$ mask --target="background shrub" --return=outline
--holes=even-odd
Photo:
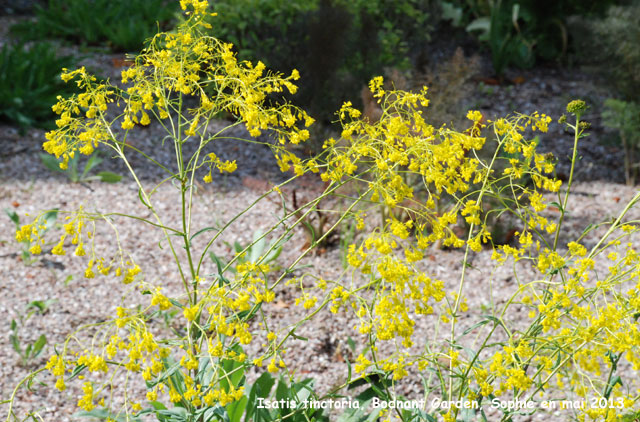
[[[336,117],[328,110],[335,110],[347,99],[357,98],[361,89],[372,76],[383,73],[385,67],[407,68],[410,63],[410,52],[428,42],[438,8],[436,2],[415,0],[359,0],[355,1],[337,0],[294,0],[289,2],[281,0],[224,0],[212,4],[218,16],[212,19],[212,34],[235,45],[240,59],[261,60],[272,69],[286,73],[297,67],[303,76],[300,92],[296,96],[296,102],[307,108],[317,118],[327,123]]]
[[[577,18],[572,20],[572,31],[575,35],[575,46],[578,61],[607,80],[616,98],[611,98],[606,101],[602,112],[603,122],[606,126],[617,131],[619,141],[624,151],[625,173],[627,184],[634,185],[638,181],[639,163],[638,149],[640,145],[640,104],[638,100],[640,93],[640,14],[640,1],[636,0],[628,4],[611,6],[604,17],[590,20]]]
[[[590,20],[578,19],[574,20],[574,27],[576,50],[582,53],[579,60],[583,63],[597,67],[617,90],[619,95],[628,100],[637,99],[640,94],[640,38],[640,1],[636,1],[626,5],[611,6],[603,18]]]
[[[64,84],[60,77],[60,68],[71,66],[71,57],[60,57],[55,54],[56,49],[52,45],[45,43],[35,43],[30,47],[20,44],[5,44],[0,51],[0,119],[14,123],[23,128],[30,126],[48,126],[55,116],[51,109],[52,104],[56,103],[56,96],[70,93],[71,85]]]
[[[490,50],[495,73],[500,76],[508,66],[531,67],[538,61],[546,61],[558,59],[566,53],[569,42],[569,34],[567,28],[567,20],[571,15],[593,16],[604,13],[609,5],[614,4],[613,0],[606,0],[595,2],[587,2],[575,0],[456,0],[447,3],[457,11],[460,23],[468,23],[467,30],[477,33],[479,40],[486,43]]]
[[[30,22],[19,23],[12,28],[13,33],[25,39],[31,40],[35,39],[60,38],[91,45],[104,44],[117,51],[137,51],[146,39],[154,35],[159,28],[164,28],[176,13],[176,2],[164,0],[49,0],[46,6],[36,5],[36,23]]]

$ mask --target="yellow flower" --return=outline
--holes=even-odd
[[[483,117],[480,111],[474,110],[469,110],[466,116],[467,120],[468,119],[475,122],[481,121]]]
[[[185,307],[183,313],[184,317],[189,321],[194,321],[196,318],[199,311],[199,305],[195,305],[190,307]]]
[[[36,243],[30,247],[29,252],[34,255],[37,255],[41,253],[41,247],[39,243]]]

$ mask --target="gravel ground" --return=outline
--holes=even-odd
[[[16,253],[12,225],[7,218],[0,220],[0,267],[4,276],[0,288],[0,310],[5,316],[4,339],[0,347],[1,396],[7,397],[16,383],[30,370],[44,363],[44,358],[39,358],[26,367],[21,366],[8,340],[10,321],[25,312],[26,305],[33,300],[56,300],[43,315],[35,315],[27,321],[20,334],[23,345],[32,342],[43,332],[49,341],[44,354],[52,353],[54,344],[61,344],[67,335],[85,324],[105,320],[113,315],[117,305],[142,302],[142,296],[134,294],[117,280],[107,277],[86,280],[81,275],[85,269],[83,260],[45,254],[33,264],[26,266]],[[51,176],[38,167],[36,158],[25,152],[1,163],[0,171],[4,176],[0,183],[0,208],[14,210],[22,216],[50,208],[71,209],[82,204],[88,209],[105,210],[146,216],[146,210],[137,200],[137,190],[132,182],[127,180],[115,185],[96,183],[72,184]],[[299,376],[314,377],[320,393],[346,377],[345,358],[353,360],[345,339],[363,340],[352,330],[353,321],[343,311],[335,315],[323,311],[314,320],[297,331],[298,335],[309,338],[309,342],[291,341],[287,362]],[[461,319],[461,327],[473,325],[490,303],[503,304],[517,286],[508,266],[493,272],[489,251],[484,251],[474,255],[466,286],[471,311]],[[161,236],[153,230],[142,230],[130,220],[120,219],[116,221],[123,246],[143,268],[146,280],[166,286],[168,291],[177,292],[180,288],[169,253],[156,248]],[[580,233],[590,222],[606,220],[614,216],[635,192],[634,188],[603,182],[577,184],[571,205],[573,211],[566,223],[572,233]],[[233,216],[258,197],[259,193],[251,184],[227,179],[228,185],[208,185],[198,192],[194,214],[194,227],[205,227]],[[32,393],[22,390],[18,393],[17,410],[41,409],[44,420],[69,420],[80,393],[78,384],[71,384],[63,394],[39,387]],[[275,201],[265,200],[232,227],[228,237],[230,241],[248,242],[256,230],[265,229],[274,222],[280,209]],[[425,262],[425,270],[445,281],[447,290],[454,290],[461,267],[462,255],[459,251],[434,250]],[[284,288],[279,290],[275,302],[265,308],[275,327],[284,328],[303,314],[293,303],[295,294]],[[302,262],[327,279],[336,278],[342,268],[340,248],[334,248],[321,255],[310,257]],[[177,200],[175,189],[165,184],[156,194],[164,218],[176,222],[180,211],[171,205]],[[298,233],[278,260],[283,263],[291,262],[305,243],[304,235]],[[416,331],[428,339],[434,335],[435,317],[426,317],[417,321]],[[415,377],[402,386],[406,394],[414,397],[422,391]],[[531,268],[521,268],[521,279],[532,279],[535,275]],[[107,231],[99,230],[97,234],[104,244],[113,239]],[[515,313],[516,320],[526,321],[526,313]],[[219,246],[215,253],[223,255],[229,251]],[[140,385],[133,384],[133,392],[140,391]],[[255,352],[259,344],[248,349]],[[21,177],[6,177],[20,173]],[[45,375],[45,383],[52,381]],[[634,217],[640,217],[636,209]]]
[[[45,314],[31,316],[20,333],[22,344],[33,342],[43,332],[49,341],[44,354],[53,352],[53,345],[62,343],[66,336],[85,324],[105,320],[113,315],[116,305],[142,303],[142,298],[113,278],[104,277],[88,280],[81,276],[85,265],[83,260],[45,254],[33,264],[25,265],[16,253],[12,222],[0,218],[0,266],[4,277],[0,289],[0,312],[5,314],[5,336],[0,348],[1,396],[7,397],[16,383],[31,370],[44,363],[44,356],[23,367],[8,341],[10,320],[19,318],[30,301],[54,300]],[[0,208],[14,211],[22,217],[48,208],[73,209],[81,204],[88,210],[106,210],[148,217],[148,211],[138,202],[136,185],[128,178],[115,185],[93,182],[72,184],[63,175],[53,174],[43,168],[37,154],[42,131],[32,130],[22,137],[10,127],[3,127],[0,146],[3,156],[0,166]],[[219,154],[237,157],[240,171],[236,176],[219,179],[211,185],[199,186],[193,220],[194,227],[206,227],[235,215],[257,198],[270,183],[281,180],[267,147],[255,144],[244,145],[221,143],[216,150]],[[350,336],[357,341],[362,340],[352,329],[353,321],[343,311],[335,315],[323,311],[314,320],[297,331],[298,335],[309,338],[309,342],[297,341],[290,342],[287,362],[300,377],[314,377],[320,393],[346,378],[345,359],[354,359],[346,341]],[[566,226],[572,234],[580,233],[590,222],[607,220],[615,215],[637,190],[623,185],[606,182],[582,182],[576,185]],[[130,220],[118,219],[119,236],[123,246],[144,269],[146,280],[166,286],[168,292],[178,292],[180,287],[170,255],[157,247],[161,237],[157,231],[145,230]],[[461,319],[461,327],[471,326],[490,303],[503,304],[518,286],[508,266],[493,272],[489,252],[483,251],[473,256],[473,270],[469,271],[466,286],[471,311]],[[33,393],[19,390],[16,410],[40,409],[44,420],[70,420],[80,393],[79,384],[71,384],[63,394],[38,386]],[[264,230],[276,221],[280,206],[274,198],[262,201],[249,213],[231,227],[227,239],[246,244],[257,230]],[[425,270],[446,282],[447,290],[455,289],[463,255],[458,251],[434,250],[425,262]],[[265,307],[274,327],[285,328],[303,314],[293,303],[296,294],[284,288],[279,290],[274,304]],[[302,261],[326,279],[336,278],[342,269],[340,248],[330,248],[324,253]],[[154,196],[165,221],[177,223],[176,190],[165,183]],[[297,233],[279,259],[282,264],[293,261],[306,241],[302,233]],[[140,131],[132,141],[141,149],[150,149],[157,141],[158,127]],[[417,321],[416,331],[426,338],[434,338],[437,319],[426,317]],[[416,397],[421,393],[421,385],[415,377],[400,385],[407,396]],[[143,166],[143,182],[147,187],[158,180],[158,174]],[[97,235],[105,245],[114,240],[107,230],[98,230]],[[521,268],[520,276],[524,279],[536,277],[531,268]],[[170,163],[170,153],[156,150],[156,157]],[[516,312],[515,321],[527,322],[525,312]],[[114,171],[122,171],[118,163],[108,162],[106,167]],[[215,251],[222,256],[230,251],[219,244]],[[139,384],[132,383],[132,396],[143,389]],[[257,353],[259,343],[248,350]],[[45,382],[52,383],[48,376],[42,376]],[[309,185],[302,185],[299,190],[310,189]],[[535,420],[545,418],[541,413]]]
[[[84,260],[45,254],[29,266],[21,261],[13,238],[15,229],[9,219],[0,217],[0,313],[5,315],[0,343],[0,397],[7,398],[17,383],[30,371],[42,365],[53,348],[81,326],[110,318],[121,304],[143,303],[143,298],[113,278],[103,277],[87,280],[80,275],[84,272]],[[118,212],[148,217],[148,211],[137,199],[137,188],[129,177],[114,185],[95,182],[71,183],[64,175],[47,172],[39,159],[44,131],[31,129],[24,135],[11,126],[0,126],[0,208],[16,212],[23,219],[44,209],[73,209],[80,205],[89,210]],[[609,136],[598,121],[599,110],[595,106],[585,118],[593,123],[592,135],[580,143],[580,162],[570,214],[565,224],[573,235],[580,232],[591,223],[612,218],[634,194],[637,189],[618,184],[623,181],[621,150],[604,142]],[[227,177],[217,177],[212,185],[198,185],[193,218],[193,227],[207,227],[226,220],[240,212],[270,186],[283,180],[267,147],[263,145],[222,141],[210,147],[222,159],[237,159],[239,171]],[[524,83],[508,86],[475,85],[473,97],[477,107],[491,119],[516,110],[527,113],[537,110],[558,118],[569,100],[580,97],[599,105],[608,94],[584,74],[556,69],[537,69],[521,73]],[[291,341],[286,363],[300,376],[313,377],[320,393],[346,378],[345,360],[354,357],[347,344],[347,338],[362,339],[351,329],[354,323],[346,313],[333,314],[324,311],[296,332],[310,341]],[[123,246],[143,269],[145,280],[165,286],[170,293],[181,289],[168,251],[156,247],[161,239],[157,231],[142,229],[131,219],[117,219],[118,234]],[[518,286],[508,266],[493,271],[489,251],[483,251],[474,255],[466,283],[470,311],[461,320],[461,327],[470,326],[481,316],[481,309],[491,303],[502,304]],[[70,421],[81,392],[80,383],[70,384],[64,393],[38,386],[31,392],[19,389],[16,402],[17,412],[39,409],[44,420]],[[36,300],[54,300],[45,313],[33,315],[20,330],[22,344],[32,343],[40,334],[46,334],[48,342],[44,355],[25,366],[21,364],[9,341],[9,322],[24,313],[27,304]],[[227,240],[248,244],[254,232],[271,227],[282,210],[276,198],[268,197],[230,227]],[[425,270],[445,281],[447,291],[456,288],[463,255],[458,251],[434,250],[424,263]],[[173,165],[171,149],[158,147],[163,137],[160,127],[153,126],[132,132],[131,144],[168,166]],[[303,315],[302,309],[293,305],[295,294],[285,287],[278,290],[275,302],[265,308],[274,327],[284,328]],[[557,124],[540,141],[542,150],[554,152],[559,159],[559,172],[567,174],[572,140]],[[328,279],[337,277],[342,270],[342,250],[333,246],[320,254],[305,258],[302,263],[312,267],[312,271]],[[179,213],[175,188],[165,183],[153,195],[166,222],[178,222]],[[120,73],[117,64],[122,56],[98,54],[87,61],[113,79]],[[131,164],[140,169],[143,185],[150,186],[160,181],[163,174],[133,155]],[[282,264],[290,263],[299,253],[305,242],[304,234],[297,232],[279,259]],[[416,331],[426,338],[435,338],[435,316],[417,320]],[[421,385],[414,376],[400,387],[413,398],[421,393]],[[98,168],[125,174],[122,163],[108,159]],[[321,189],[320,183],[306,182],[295,186],[299,193]],[[107,245],[115,239],[110,231],[101,229],[95,233]],[[220,243],[213,250],[219,255],[229,254],[229,249]],[[535,277],[532,268],[521,268],[523,279]],[[229,136],[246,137],[244,129],[234,128]],[[143,386],[131,381],[132,395],[139,394]],[[516,312],[515,321],[527,322],[525,312]],[[209,262],[205,272],[214,272],[213,264]],[[260,340],[248,352],[258,352]],[[51,378],[42,375],[42,380],[51,386]],[[212,130],[223,127],[224,122],[216,122]],[[77,341],[84,343],[90,339],[81,335]],[[120,376],[114,383],[121,384],[127,381]],[[154,328],[162,332],[163,326],[159,321]],[[550,416],[539,414],[534,420],[541,420]],[[7,406],[1,405],[0,413],[6,414]]]

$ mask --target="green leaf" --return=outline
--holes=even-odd
[[[265,237],[261,237],[262,233],[259,231],[255,231],[253,237],[253,243],[249,250],[250,254],[249,261],[253,263],[256,263],[262,254],[264,250],[266,243]]]
[[[32,307],[37,309],[38,311],[43,312],[46,308],[44,301],[37,300],[31,302],[27,305],[27,309]]]
[[[242,416],[244,413],[249,399],[245,396],[229,405],[226,406],[227,413],[229,418],[229,422],[241,422]]]
[[[165,410],[166,408],[163,403],[156,401],[151,401],[150,403],[152,407],[156,410]]]
[[[164,415],[159,413],[159,411],[166,410],[166,407],[160,402],[156,401],[153,401],[149,402],[153,409],[149,409],[149,413],[155,413],[155,414],[157,418],[160,422],[168,422],[168,418]],[[139,413],[140,415],[144,413],[146,411],[143,411]]]
[[[152,207],[148,204],[147,203],[144,199],[142,195],[142,191],[140,187],[138,190],[138,194],[140,202],[148,208],[151,209]]]
[[[466,28],[467,33],[468,32],[476,31],[480,31],[484,34],[481,36],[488,36],[491,28],[491,22],[489,17],[480,17],[471,22]]]
[[[19,216],[15,212],[8,209],[5,209],[5,212],[7,215],[16,226],[19,226],[20,224]]]
[[[268,254],[264,260],[265,264],[273,261],[277,259],[280,255],[283,249],[283,246],[278,246],[278,247],[274,249]],[[288,238],[283,240],[288,240]]]
[[[367,414],[367,411],[372,408],[371,405],[371,400],[367,400],[365,401],[359,401],[359,408],[348,408],[338,417],[337,422],[374,422],[378,420],[379,413],[383,409],[374,409],[372,413]]]
[[[70,380],[78,376],[86,369],[86,365],[84,364],[80,364],[82,365],[77,365],[73,370],[69,378],[69,380]]]
[[[463,333],[463,335],[467,335],[468,334],[475,329],[487,324],[488,323],[492,321],[489,319],[485,319],[477,323],[466,329]]]
[[[349,336],[347,339],[347,344],[351,350],[351,351],[355,353],[356,349],[356,345],[354,339]]]
[[[16,334],[11,334],[10,336],[10,340],[13,348],[18,354],[22,355],[22,351],[20,345],[18,337]]]
[[[309,339],[305,337],[297,335],[295,332],[291,332],[290,334],[292,338],[303,341],[308,341]]]
[[[221,362],[219,375],[220,381],[220,385],[225,391],[229,391],[233,387],[234,389],[239,387],[244,377],[244,364],[233,359],[223,359]],[[244,353],[240,345],[236,344],[231,349],[239,355]]]
[[[83,411],[77,412],[71,416],[73,417],[94,418],[101,420],[111,419],[117,422],[141,422],[141,419],[130,415],[116,415],[112,413],[107,409],[103,408],[97,408],[90,411]]]
[[[443,20],[450,20],[454,27],[459,27],[461,24],[463,16],[463,11],[462,7],[458,7],[454,6],[452,2],[441,1],[442,17]]]
[[[49,307],[58,300],[54,299],[49,299],[44,301],[40,300],[36,300],[31,302],[27,305],[27,309],[34,308],[36,308],[38,312],[42,313],[46,312]]]
[[[550,202],[550,205],[554,206],[559,209],[562,213],[563,208],[562,205],[555,201],[554,202]]]
[[[47,153],[40,153],[39,155],[42,162],[46,168],[53,172],[63,172],[63,171],[60,167],[60,162],[54,156]]]
[[[189,421],[189,415],[186,409],[181,407],[175,407],[171,409],[162,410],[158,410],[157,413],[158,415],[162,415],[166,417],[168,421],[172,421],[178,422],[185,421]]]
[[[69,160],[69,164],[67,171],[69,178],[72,182],[77,183],[81,181],[79,176],[78,169],[79,154],[75,154],[74,157]]]
[[[245,421],[252,421],[257,422],[271,420],[267,409],[257,408],[257,398],[267,398],[276,380],[267,372],[265,372],[255,381],[249,393],[249,398],[246,409]]]
[[[122,178],[122,176],[118,174],[106,171],[102,171],[102,172],[97,173],[97,175],[102,182],[111,183],[115,183],[119,182]]]
[[[43,216],[43,217],[45,224],[45,230],[48,230],[53,227],[54,224],[57,219],[59,209],[52,209],[54,210],[47,211]]]
[[[285,380],[281,377],[278,381],[275,392],[275,399],[279,401],[282,400],[287,400],[291,398],[290,389],[288,385]]]
[[[223,276],[223,268],[225,265],[219,257],[212,252],[210,252],[209,255],[210,257],[215,263],[218,271],[217,276],[219,279],[219,284],[220,288],[223,284],[230,284],[230,281]]]
[[[32,357],[37,357],[42,351],[47,342],[46,337],[43,333],[33,345],[32,353]]]
[[[202,386],[206,387],[210,386],[215,374],[214,368],[212,367],[210,359],[208,356],[202,356],[199,361],[199,366],[197,374],[197,378],[199,382]]]
[[[198,231],[189,238],[189,242],[190,242],[197,236],[203,233],[210,231],[219,230],[215,227],[207,227]]]
[[[86,178],[86,177],[91,171],[94,168],[98,165],[103,161],[102,158],[99,157],[97,153],[92,154],[89,159],[85,165],[82,175],[82,179]]]

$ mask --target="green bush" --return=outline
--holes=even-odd
[[[540,60],[544,61],[555,60],[565,55],[568,45],[567,19],[573,15],[593,16],[604,12],[613,1],[609,0],[594,2],[586,2],[574,0],[470,0],[462,1],[446,2],[456,6],[460,15],[467,17],[467,21],[472,20],[467,27],[468,32],[479,31],[479,39],[487,43],[491,51],[494,70],[499,77],[507,67],[513,65],[519,67],[530,67]]]
[[[306,42],[305,25],[309,17],[318,7],[318,0],[294,0],[290,1],[278,0],[242,0],[232,1],[225,0],[214,3],[213,8],[218,15],[209,21],[213,26],[212,30],[219,38],[235,45],[240,59],[247,60],[258,57],[269,66],[282,71],[293,68],[297,58],[292,56],[303,54],[302,48]]]
[[[13,26],[11,32],[26,39],[44,39],[52,37],[61,38],[91,45],[102,44],[108,44],[110,48],[119,51],[136,51],[145,40],[156,33],[159,26],[164,27],[176,12],[175,2],[163,0],[49,0],[46,6],[36,5],[36,12],[37,22],[23,22]]]
[[[586,45],[578,44],[578,50],[586,52],[584,59],[598,66],[606,75],[612,84],[626,100],[636,100],[640,94],[640,45],[638,41],[640,37],[640,1],[637,0],[626,6],[611,6],[603,19],[584,22],[576,36],[576,41],[584,41]]]
[[[626,183],[633,186],[640,178],[640,173],[638,151],[640,147],[640,104],[637,99],[640,94],[640,35],[640,1],[636,0],[629,4],[610,7],[604,17],[596,20],[574,19],[572,25],[577,60],[595,73],[605,77],[618,99],[612,98],[605,101],[602,116],[604,125],[618,131],[620,141],[625,155],[624,160]]]
[[[286,73],[295,68],[304,76],[297,102],[309,109],[314,116],[326,123],[334,119],[334,115],[325,110],[335,110],[347,99],[357,97],[361,89],[372,76],[382,73],[385,67],[406,68],[409,64],[409,53],[429,40],[436,6],[432,1],[408,0],[397,1],[385,0],[364,1],[328,0],[296,0],[288,2],[281,0],[240,0],[236,1],[218,1],[213,6],[218,15],[210,21],[213,27],[212,33],[221,39],[232,43],[236,46],[240,60],[262,60],[269,68]]]
[[[623,147],[625,156],[624,161],[626,181],[628,185],[634,185],[638,179],[639,169],[638,158],[638,151],[640,148],[640,104],[633,102],[627,102],[611,98],[604,101],[605,109],[602,114],[603,122],[609,128],[616,129],[619,133],[621,143]]]
[[[53,121],[54,114],[51,109],[51,105],[55,103],[57,95],[70,93],[70,86],[63,83],[60,77],[60,68],[69,67],[71,60],[70,56],[60,57],[56,55],[54,47],[46,43],[37,43],[28,48],[22,44],[5,44],[0,51],[0,119],[14,123],[23,128],[31,126],[46,126]]]

